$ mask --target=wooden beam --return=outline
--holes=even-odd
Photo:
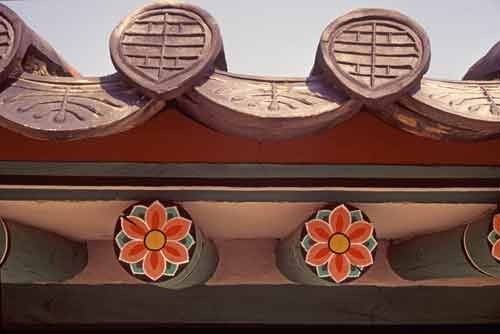
[[[204,286],[178,291],[173,291],[147,285],[106,285],[98,286],[76,285],[24,285],[2,284],[2,315],[4,328],[9,329],[22,325],[41,326],[57,325],[62,326],[108,325],[114,324],[143,326],[147,324],[190,324],[197,323],[210,324],[225,322],[264,324],[438,324],[500,324],[500,317],[497,297],[500,292],[500,286],[480,287],[412,287],[390,288],[367,286],[352,286],[322,287],[253,285],[209,287]]]
[[[4,242],[0,246],[0,255],[4,253],[4,259],[1,264],[0,269],[1,278],[3,283],[60,282],[68,279],[74,276],[84,269],[87,263],[87,249],[85,244],[68,240],[56,234],[25,225],[20,224],[9,221],[5,221],[0,218],[0,224]]]
[[[481,203],[497,203],[500,198],[500,168],[484,166],[439,166],[329,165],[239,164],[145,163],[105,163],[35,162],[5,161],[0,163],[0,200],[109,200],[113,199],[136,200],[155,198],[167,200],[188,201],[205,200],[242,202],[247,201],[274,201],[291,202],[330,201],[334,198],[343,202],[360,202]]]
[[[493,218],[493,210],[489,210],[466,226],[462,226],[443,232],[426,235],[392,245],[389,254],[389,261],[394,271],[403,278],[414,281],[428,279],[456,278],[489,276],[498,277],[500,266],[491,256],[487,238]]]
[[[102,201],[129,200],[138,201],[154,199],[169,201],[204,201],[227,202],[329,202],[333,200],[341,202],[386,203],[408,202],[415,203],[497,203],[500,198],[500,191],[495,188],[468,190],[470,189],[419,189],[415,190],[373,189],[360,190],[338,189],[327,189],[323,190],[313,189],[279,189],[273,190],[269,189],[235,190],[206,189],[198,187],[186,188],[151,187],[141,188],[114,188],[108,189],[104,187],[32,187],[28,186],[20,187],[1,187],[0,200],[33,200],[90,201],[98,200]]]
[[[247,180],[256,179],[353,179],[408,180],[412,179],[423,180],[490,180],[498,185],[500,178],[500,167],[492,166],[432,166],[410,165],[382,165],[372,164],[368,165],[354,164],[260,164],[244,163],[240,164],[228,163],[144,163],[122,162],[54,162],[10,161],[0,161],[0,177],[4,178],[17,176],[30,177],[81,177],[119,178],[198,179],[243,179]]]

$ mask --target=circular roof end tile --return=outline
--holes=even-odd
[[[208,71],[212,69],[222,49],[222,43],[220,31],[214,19],[204,10],[195,6],[168,1],[162,1],[141,8],[130,15],[113,31],[110,40],[110,47],[112,60],[117,70],[150,97],[166,99],[175,98],[191,88]]]
[[[0,4],[0,82],[4,81],[14,69],[18,60],[17,57],[21,45],[24,28],[23,22],[21,20],[14,12],[7,7]]]
[[[323,33],[320,43],[318,58],[318,63],[329,79],[336,85],[343,89],[352,97],[368,103],[374,103],[383,104],[393,102],[399,97],[418,87],[420,80],[427,71],[430,63],[430,42],[423,28],[411,19],[395,11],[376,9],[359,9],[351,12],[339,18],[329,25]]]

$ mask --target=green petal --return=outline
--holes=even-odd
[[[168,207],[167,209],[166,207],[167,216],[167,220],[180,216],[180,214],[177,208],[178,207]]]
[[[359,278],[361,276],[362,270],[359,268],[355,266],[351,266],[351,269],[349,274],[349,278]]]
[[[117,235],[115,238],[115,241],[117,245],[118,245],[121,250],[127,242],[131,241],[131,239],[127,237],[127,236],[124,231],[121,230]]]
[[[350,212],[351,218],[351,219],[353,223],[358,221],[363,220],[363,215],[361,211],[362,210],[355,210]]]
[[[306,234],[301,243],[302,247],[307,251],[315,244],[314,240],[312,240],[308,234]]]
[[[328,266],[327,262],[326,264],[325,264],[321,266],[316,267],[316,270],[317,274],[320,278],[324,278],[329,277]]]
[[[377,247],[378,243],[374,237],[373,236],[363,244],[369,249],[370,253],[371,252]]]
[[[331,212],[331,210],[322,210],[318,211],[315,218],[318,219],[320,219],[326,222],[329,222],[329,216]]]
[[[178,265],[167,262],[167,266],[165,271],[165,275],[168,276],[175,276],[175,275],[177,271],[179,266]]]
[[[182,244],[189,250],[195,242],[193,237],[188,233],[186,237],[179,242]]]
[[[147,207],[140,205],[136,205],[138,206],[134,206],[132,211],[130,215],[136,217],[140,218],[143,220],[145,220],[145,216],[147,208]]]
[[[496,233],[494,230],[490,232],[488,236],[488,241],[493,245],[495,244],[498,239],[500,239],[500,236],[496,234]]]
[[[139,262],[131,264],[130,265],[131,270],[133,274],[138,275],[138,274],[143,275],[144,273],[143,265],[143,261],[139,261]]]

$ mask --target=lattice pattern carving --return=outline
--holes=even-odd
[[[379,104],[386,104],[394,101],[417,86],[423,75],[428,69],[430,58],[429,41],[424,31],[419,25],[403,15],[393,11],[374,9],[363,9],[355,11],[343,16],[332,23],[325,31],[321,40],[319,58],[317,62],[333,83],[343,88],[352,96],[370,103],[375,101]]]
[[[114,32],[111,39],[111,50],[113,61],[118,70],[143,89],[144,93],[153,96],[159,95],[163,98],[171,98],[190,88],[190,83],[196,81],[204,71],[211,67],[222,48],[218,28],[209,14],[196,7],[182,4],[155,4],[144,8],[130,15]]]

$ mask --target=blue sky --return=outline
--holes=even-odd
[[[432,43],[432,56],[431,67],[427,76],[443,79],[460,79],[469,67],[500,39],[500,0],[340,0],[254,0],[250,1],[230,0],[193,0],[189,2],[198,5],[210,12],[218,22],[222,32],[230,72],[260,75],[289,76],[305,76],[310,71],[321,32],[331,21],[353,9],[370,7],[394,9],[413,18],[426,29]],[[25,0],[21,1],[0,1],[13,9],[36,31],[50,43],[71,64],[85,76],[98,76],[115,72],[109,57],[108,41],[111,31],[130,11],[150,2],[142,0]]]

